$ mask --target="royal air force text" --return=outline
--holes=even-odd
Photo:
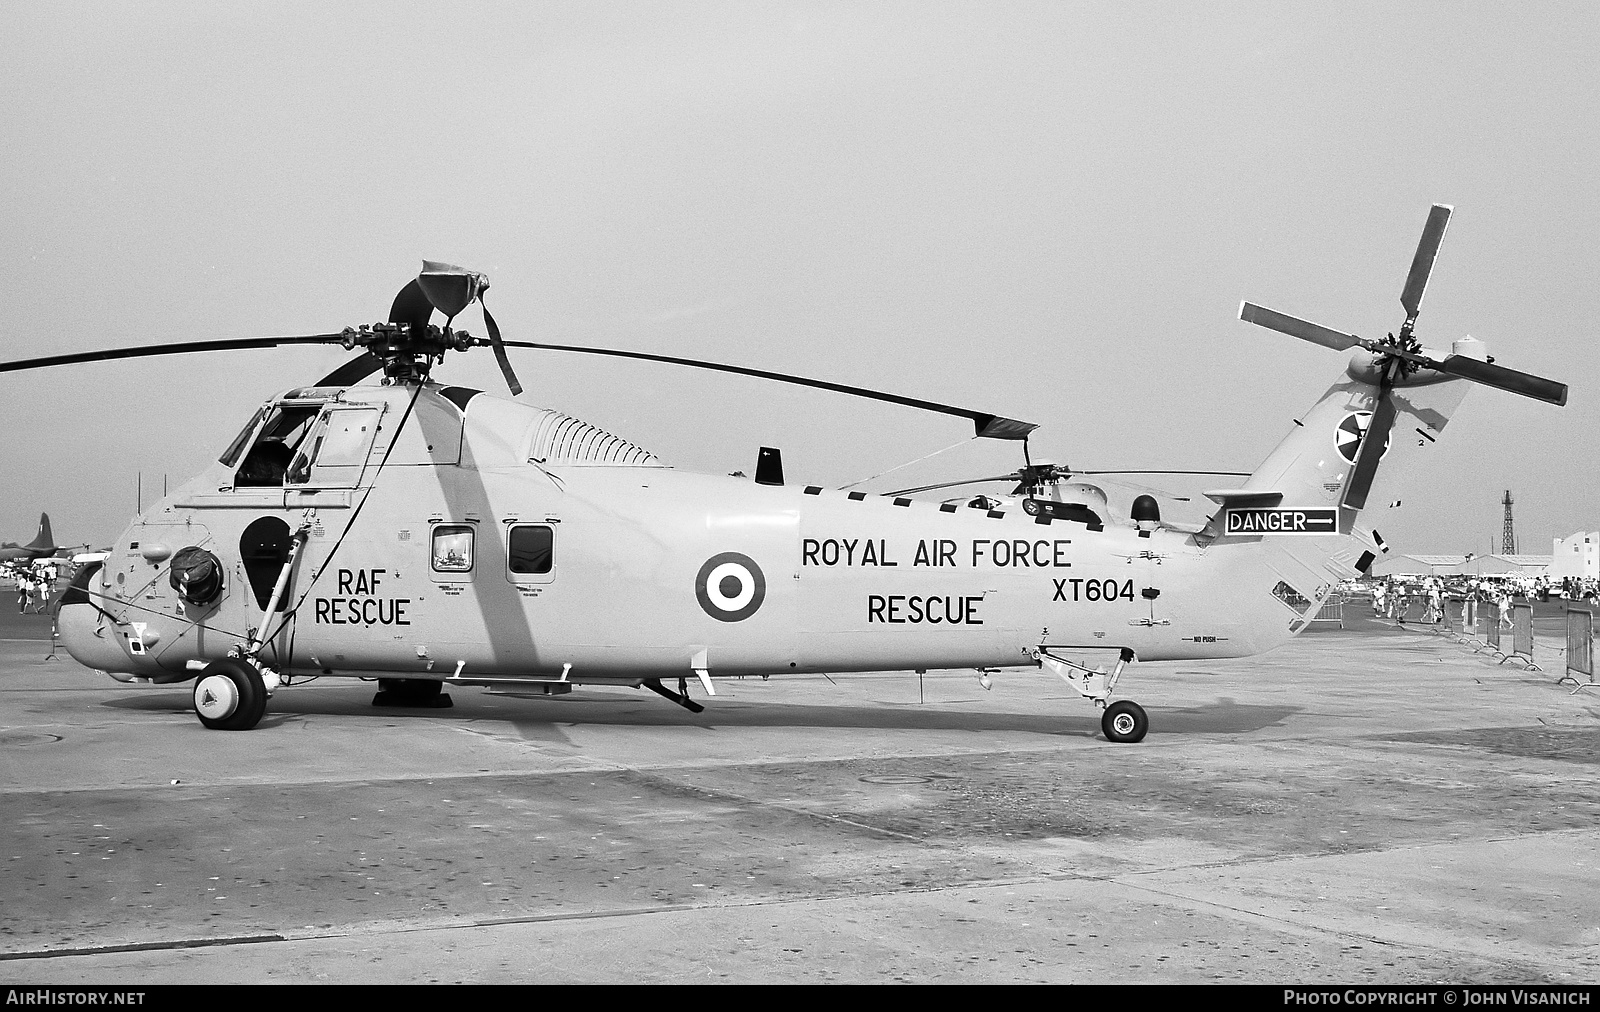
[[[838,538],[821,539],[807,538],[802,540],[802,567],[899,567],[904,560],[912,567],[984,569],[1064,569],[1073,566],[1068,557],[1071,539],[976,539],[962,544],[950,539],[921,539],[913,551],[902,553],[889,550],[886,539]],[[867,623],[983,625],[979,609],[984,595],[871,595],[867,599]],[[1052,578],[1052,602],[1111,602],[1136,599],[1132,580],[1074,577]]]
[[[949,539],[921,539],[912,552],[890,551],[886,539],[821,539],[807,538],[802,540],[802,565],[828,567],[899,567],[904,559],[913,567],[968,568],[982,569],[1005,568],[1069,568],[1073,563],[1067,558],[1071,539],[1035,540],[1021,539],[1003,540],[975,539],[965,544]]]

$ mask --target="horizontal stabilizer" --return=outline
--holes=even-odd
[[[1203,492],[1204,496],[1220,504],[1243,504],[1265,506],[1278,505],[1285,495],[1280,491],[1251,489],[1224,489]]]

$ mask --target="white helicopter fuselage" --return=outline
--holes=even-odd
[[[265,631],[260,660],[283,675],[625,684],[670,677],[1034,665],[1041,651],[1091,660],[1103,650],[1146,660],[1240,656],[1272,648],[1303,629],[1338,580],[1361,572],[1377,544],[1337,502],[1350,461],[1339,453],[1339,426],[1368,406],[1375,391],[1352,371],[1318,403],[1244,488],[1216,495],[1225,505],[1202,532],[1134,522],[1081,506],[1056,511],[1048,494],[987,509],[676,471],[631,444],[564,415],[460,388],[391,386],[291,391],[275,405],[306,416],[301,457],[281,485],[261,487],[242,481],[243,446],[268,438],[270,404],[226,457],[138,518],[58,617],[63,644],[81,662],[126,678],[181,681]],[[214,600],[187,601],[168,564],[185,547],[212,553],[224,576]],[[1438,432],[1464,384],[1432,381],[1407,392],[1448,391],[1446,408],[1402,405],[1429,434]],[[300,542],[276,613],[264,612],[290,540]]]
[[[482,300],[486,276],[432,261],[395,295],[387,322],[322,334],[99,350],[0,364],[0,372],[191,351],[337,343],[356,353],[314,387],[292,390],[263,406],[215,464],[136,519],[103,561],[86,564],[60,599],[56,631],[74,658],[121,680],[194,681],[194,711],[207,728],[245,731],[257,725],[274,690],[299,678],[343,676],[378,680],[374,705],[450,706],[441,684],[542,686],[551,694],[584,682],[643,686],[696,713],[689,678],[713,695],[715,676],[975,667],[1045,667],[1101,708],[1101,728],[1110,742],[1142,741],[1149,717],[1136,702],[1109,699],[1129,662],[1240,656],[1270,649],[1306,628],[1338,582],[1367,572],[1386,546],[1359,514],[1384,496],[1398,459],[1432,449],[1470,381],[1561,406],[1567,385],[1493,364],[1481,343],[1464,337],[1445,356],[1422,347],[1413,328],[1452,208],[1432,206],[1400,298],[1406,321],[1384,340],[1365,339],[1246,302],[1239,319],[1351,356],[1344,372],[1240,487],[1205,493],[1220,506],[1200,528],[1162,524],[1154,498],[1136,498],[1126,518],[1112,516],[1097,488],[1059,480],[1063,469],[1030,464],[1017,473],[1021,495],[961,505],[783,484],[776,452],[763,448],[756,480],[675,472],[642,448],[571,417],[428,379],[447,353],[489,346],[514,397],[521,389],[507,349],[528,348],[636,359],[773,380],[967,418],[978,437],[1025,441],[1034,423],[845,384],[653,353],[504,340]],[[473,302],[482,306],[487,340],[451,328]],[[384,385],[354,385],[382,371]]]

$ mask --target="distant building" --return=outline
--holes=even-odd
[[[1547,556],[1511,555],[1404,555],[1387,559],[1373,567],[1373,575],[1380,576],[1415,575],[1448,576],[1517,575],[1535,577],[1549,574],[1552,569],[1552,558]]]
[[[1568,577],[1579,578],[1600,578],[1600,532],[1580,532],[1563,539],[1554,539],[1551,566],[1548,575],[1557,579]]]

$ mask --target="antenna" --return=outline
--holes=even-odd
[[[1514,530],[1513,509],[1514,500],[1510,490],[1505,490],[1502,502],[1504,513],[1502,535],[1502,555],[1516,555],[1516,543]]]

